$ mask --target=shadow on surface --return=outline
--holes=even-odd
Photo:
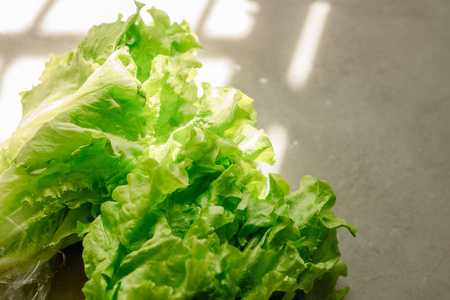
[[[48,0],[43,6],[28,29],[22,32],[11,34],[0,34],[0,59],[4,60],[0,70],[0,92],[1,94],[2,82],[5,74],[14,61],[22,57],[37,56],[42,55],[47,57],[50,53],[61,54],[76,46],[81,41],[82,35],[46,35],[40,32],[40,26],[53,5],[55,4],[56,0]]]

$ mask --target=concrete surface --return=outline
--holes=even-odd
[[[226,1],[206,0],[202,1],[156,1],[173,16],[186,18],[193,23],[205,49],[199,59],[205,62],[205,79],[220,84],[229,84],[240,89],[256,100],[255,107],[259,115],[259,126],[266,129],[274,139],[280,162],[272,168],[285,176],[293,188],[297,188],[300,177],[309,174],[329,181],[338,198],[334,211],[358,229],[358,235],[354,240],[344,229],[339,233],[342,258],[348,264],[349,276],[338,281],[340,287],[351,286],[347,299],[450,299],[449,269],[450,265],[450,134],[450,2],[446,0],[375,0],[307,1],[300,0]],[[126,1],[90,1],[88,6],[72,11],[73,2],[49,0],[36,9],[35,22],[28,31],[10,27],[21,22],[15,19],[0,29],[0,94],[0,117],[7,115],[5,109],[17,107],[17,101],[9,83],[21,81],[20,66],[14,74],[14,61],[31,57],[45,61],[49,52],[60,54],[75,46],[93,23],[114,20],[118,12],[133,11],[133,4]],[[65,287],[74,280],[56,280],[50,299],[82,299],[79,290]],[[307,70],[298,75],[292,68],[296,57],[307,57],[298,67]],[[64,276],[76,274],[69,266],[59,276]],[[8,2],[1,2],[0,11],[9,11]],[[300,44],[308,41],[314,46],[303,49]],[[59,10],[68,20],[56,18]],[[42,65],[32,61],[40,74]],[[71,256],[77,261],[78,248]],[[86,7],[106,7],[101,11]]]

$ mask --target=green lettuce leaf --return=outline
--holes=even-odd
[[[144,297],[170,299],[267,299],[279,296],[284,299],[325,293],[331,297],[345,293],[334,291],[335,280],[340,272],[334,272],[341,256],[337,249],[336,228],[345,226],[354,235],[354,228],[334,216],[330,210],[336,197],[327,183],[310,177],[303,177],[299,191],[289,193],[289,186],[280,175],[272,174],[270,178],[270,189],[266,197],[261,198],[267,181],[252,163],[258,156],[251,160],[238,141],[263,134],[251,125],[255,121],[247,114],[236,113],[242,109],[234,91],[220,89],[207,91],[192,121],[172,132],[166,143],[153,145],[141,165],[128,175],[127,184],[115,188],[112,201],[101,206],[114,206],[117,223],[105,222],[115,217],[101,214],[89,228],[84,243],[84,260],[91,262],[101,261],[88,275],[89,279],[83,290],[87,299],[139,299]],[[99,244],[88,241],[101,239],[106,233],[115,246],[97,254]],[[271,146],[264,143],[255,143],[252,148],[255,153],[263,153]],[[315,290],[316,282],[322,282],[326,289]],[[107,255],[115,260],[105,260],[105,251],[113,251]],[[224,110],[219,119],[214,117],[220,109]],[[223,95],[210,99],[208,94]],[[269,155],[268,162],[274,161]]]

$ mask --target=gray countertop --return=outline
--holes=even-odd
[[[421,1],[361,0],[309,1],[296,0],[230,1],[235,7],[219,18],[224,1],[190,1],[191,13],[201,16],[194,20],[196,31],[205,49],[198,57],[211,71],[202,75],[214,74],[218,84],[228,84],[238,88],[254,99],[260,126],[273,138],[279,161],[272,169],[284,175],[294,190],[298,188],[300,177],[309,174],[330,182],[337,196],[334,212],[359,230],[356,239],[343,229],[339,232],[341,257],[348,265],[349,276],[339,280],[339,287],[351,286],[347,299],[450,299],[449,269],[450,265],[450,170],[450,33],[450,2],[446,0]],[[49,35],[33,31],[24,34],[12,33],[7,30],[0,31],[1,90],[5,93],[8,70],[5,62],[18,58],[17,53],[30,57],[68,51],[77,44],[85,32]],[[51,293],[51,299],[82,299],[79,290],[83,280],[72,279],[80,263],[80,246],[75,246],[68,252],[76,263],[61,270]],[[113,20],[122,7],[133,5],[125,1],[102,14],[111,14]],[[53,9],[61,9],[62,1],[48,1],[47,6]],[[183,14],[176,6],[165,5],[178,16]],[[211,29],[215,22],[225,22],[222,28]],[[240,33],[233,35],[232,23],[242,24],[236,27]],[[300,62],[295,70],[292,66],[303,58],[310,60]],[[310,49],[300,44],[313,43]],[[64,286],[73,282],[73,289]],[[65,297],[58,296],[64,289]]]

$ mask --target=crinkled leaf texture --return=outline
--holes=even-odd
[[[18,130],[0,149],[0,272],[0,299],[28,298],[30,294],[44,299],[51,277],[48,262],[58,250],[83,239],[85,271],[89,279],[82,291],[88,299],[342,299],[348,290],[334,291],[337,278],[346,274],[346,266],[340,260],[336,230],[344,226],[354,235],[356,230],[332,213],[335,197],[328,183],[308,176],[301,179],[300,190],[291,193],[288,183],[279,175],[271,173],[268,180],[256,167],[256,162],[274,163],[274,153],[269,139],[263,130],[256,129],[256,114],[252,107],[252,99],[234,88],[212,88],[204,82],[200,99],[194,79],[200,64],[193,56],[201,46],[186,22],[171,24],[166,14],[152,7],[149,11],[155,22],[146,26],[140,16],[141,4],[137,3],[138,9],[128,20],[94,26],[76,49],[59,57],[53,56],[47,64],[39,85],[22,94],[23,117]]]

